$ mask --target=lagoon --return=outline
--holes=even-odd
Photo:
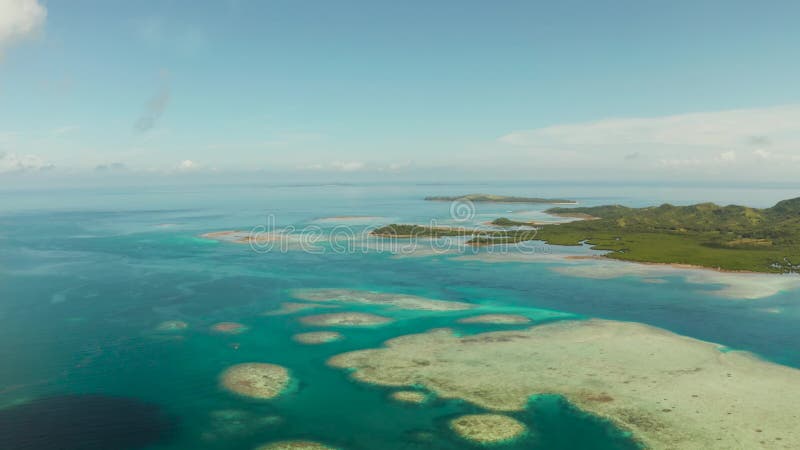
[[[447,425],[458,416],[486,413],[482,407],[462,400],[431,398],[419,406],[391,399],[392,389],[353,381],[347,372],[326,365],[329,358],[346,352],[379,347],[388,339],[447,326],[463,336],[492,331],[522,329],[568,319],[602,319],[637,322],[758,356],[791,367],[800,367],[800,291],[788,285],[760,298],[720,296],[721,280],[696,278],[691,271],[625,271],[614,277],[575,276],[576,261],[557,257],[581,250],[553,248],[535,255],[489,254],[489,249],[470,250],[470,254],[421,252],[407,258],[363,244],[339,251],[325,239],[314,241],[312,252],[295,245],[259,252],[246,245],[202,238],[202,234],[222,230],[248,230],[273,221],[274,227],[312,227],[324,233],[345,224],[358,239],[360,229],[392,222],[473,226],[500,215],[535,221],[549,205],[480,204],[466,223],[453,220],[446,203],[424,202],[424,196],[490,191],[509,195],[571,198],[583,205],[720,202],[766,206],[793,195],[790,189],[677,189],[555,185],[401,186],[389,185],[172,187],[115,191],[3,192],[0,196],[0,353],[0,409],[12,408],[50,397],[100,395],[156,405],[172,428],[145,446],[154,449],[213,448],[254,448],[274,441],[304,439],[343,449],[472,448]],[[562,398],[544,396],[513,416],[530,430],[524,437],[501,448],[612,448],[636,448],[635,437],[566,403]],[[403,309],[370,302],[335,302],[336,308],[303,309],[284,314],[269,314],[288,302],[304,302],[292,293],[315,288],[359,290],[470,304],[475,307],[438,310]],[[281,396],[260,400],[234,395],[220,386],[220,374],[233,365],[250,362],[277,364],[288,369],[293,380]],[[309,326],[301,317],[353,311],[389,317],[393,322],[365,327]],[[484,314],[505,314],[529,317],[530,324],[459,323],[463,319]],[[321,345],[304,345],[292,336],[313,331],[336,331],[344,338]],[[211,327],[229,321],[246,326],[239,334],[215,333]],[[13,448],[25,448],[25,441],[14,441]],[[91,433],[91,424],[74,432]],[[130,441],[130,448],[141,448],[141,442]],[[32,449],[43,444],[29,441]]]

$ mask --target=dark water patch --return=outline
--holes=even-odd
[[[639,450],[643,448],[630,433],[621,430],[608,421],[582,411],[575,407],[559,395],[540,395],[532,398],[525,410],[517,412],[506,412],[488,411],[469,403],[456,400],[437,399],[436,403],[450,406],[436,417],[431,428],[410,429],[406,432],[405,441],[409,448],[466,449],[524,450],[530,449],[565,450],[583,449],[604,450]],[[527,427],[527,432],[523,435],[508,441],[488,445],[470,441],[460,437],[451,429],[450,421],[466,414],[488,414],[486,413],[506,415],[519,421]]]
[[[620,430],[608,421],[584,412],[580,410],[558,395],[541,395],[534,398],[530,403],[525,413],[517,418],[521,420],[532,424],[533,432],[532,438],[537,448],[556,449],[576,449],[580,448],[634,450],[642,448],[629,433]]]
[[[176,419],[165,414],[157,405],[127,398],[98,395],[64,395],[38,399],[27,403],[0,410],[0,448],[23,450],[82,450],[135,449],[167,441],[171,438],[177,426]]]

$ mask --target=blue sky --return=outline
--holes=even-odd
[[[210,176],[214,174],[276,173],[342,177],[478,172],[493,178],[616,176],[634,178],[792,180],[800,167],[800,35],[798,2],[704,1],[607,1],[603,2],[367,1],[86,1],[0,0],[0,165],[0,177],[11,179],[108,173]]]

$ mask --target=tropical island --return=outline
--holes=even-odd
[[[681,206],[667,204],[641,208],[633,208],[617,205],[549,209],[544,212],[553,215],[578,219],[570,222],[547,224],[537,224],[499,218],[490,223],[499,229],[494,230],[436,227],[391,224],[374,230],[373,235],[384,237],[469,237],[468,245],[491,245],[516,243],[529,240],[540,240],[555,245],[575,246],[585,243],[591,245],[592,249],[609,251],[604,257],[637,262],[691,265],[722,270],[779,273],[800,273],[800,197],[782,201],[771,207],[762,209],[735,205],[721,206],[711,203]]]
[[[510,230],[493,230],[446,227],[435,227],[411,224],[390,224],[373,230],[371,234],[378,237],[395,238],[428,238],[451,237],[467,237],[471,238],[465,242],[470,245],[484,245],[511,244],[536,239],[537,229],[533,228]]]
[[[469,194],[458,196],[428,196],[423,199],[427,201],[460,201],[483,202],[506,203],[523,203],[546,204],[577,204],[575,200],[561,199],[555,199],[531,197],[506,196],[486,194]]]

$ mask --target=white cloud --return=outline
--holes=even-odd
[[[753,151],[753,154],[758,158],[762,160],[767,160],[772,158],[772,152],[765,150],[761,149],[757,149]]]
[[[552,143],[575,145],[592,145],[615,144],[635,145],[650,144],[677,146],[697,146],[752,145],[776,140],[773,136],[789,132],[798,137],[800,117],[800,105],[780,107],[686,114],[648,118],[630,118],[608,119],[592,122],[552,126],[531,130],[513,132],[500,138],[502,142],[517,145],[526,145]]]
[[[362,170],[366,167],[366,163],[359,161],[348,161],[344,162],[340,161],[335,161],[331,163],[331,167],[335,170],[344,171],[346,172]]]
[[[392,171],[397,171],[405,169],[411,167],[413,163],[409,160],[410,161],[395,162],[391,163],[387,166],[387,170]]]
[[[312,163],[314,164],[301,165],[297,166],[297,169],[302,170],[324,170],[325,166],[322,164],[316,163]]]
[[[0,58],[4,49],[15,42],[33,37],[40,31],[44,24],[47,13],[46,8],[39,3],[38,0],[0,0]]]
[[[400,172],[415,166],[413,161],[408,161],[392,162],[383,164],[379,164],[374,162],[367,163],[362,161],[353,160],[351,161],[336,161],[325,163],[316,162],[296,165],[296,169],[305,171],[336,172],[369,172],[373,173],[388,172]]]
[[[618,166],[664,168],[727,167],[732,170],[738,165],[743,171],[748,163],[759,161],[797,161],[800,154],[800,104],[778,107],[694,113],[647,118],[616,118],[589,122],[559,125],[513,132],[498,138],[511,149],[528,154],[540,165],[567,167],[593,167],[598,168]]]
[[[191,160],[186,159],[180,162],[177,167],[177,170],[185,172],[192,171],[196,170],[200,168],[199,164]]]
[[[21,155],[14,153],[0,153],[0,173],[4,173],[23,172],[49,169],[53,167],[53,165],[46,162],[44,159],[37,155],[25,154],[27,155]]]

